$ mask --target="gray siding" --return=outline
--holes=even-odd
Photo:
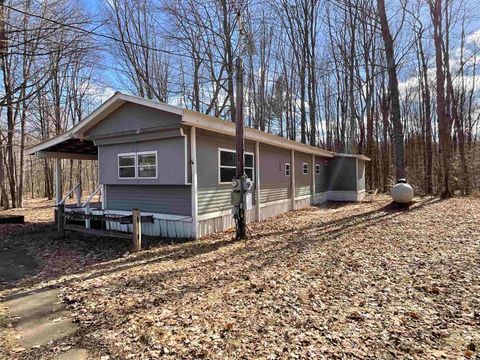
[[[337,157],[330,160],[328,165],[329,185],[329,190],[338,191],[357,191],[356,172],[356,158]]]
[[[365,190],[365,161],[360,160],[356,160],[358,161],[358,166],[357,189],[358,191]]]
[[[198,212],[200,215],[203,214],[222,211],[227,210],[232,208],[230,195],[232,190],[230,185],[221,185],[209,188],[202,187],[204,188],[198,190],[198,201]]]
[[[231,184],[219,184],[218,148],[222,148],[235,150],[235,138],[215,133],[197,130],[197,156],[198,196],[198,213],[202,214],[227,210],[231,208],[231,202],[230,198]],[[245,147],[247,152],[255,153],[255,147],[253,142],[246,141]]]
[[[141,184],[150,185],[173,185],[186,184],[187,171],[186,154],[186,137],[175,137],[170,138],[120,144],[102,145],[98,147],[99,151],[98,159],[99,171],[99,183],[104,184],[129,185]],[[118,154],[122,153],[139,152],[143,151],[157,151],[157,179],[118,179]]]
[[[326,158],[318,157],[316,155],[315,159],[315,163],[319,165],[320,165],[320,174],[315,174],[315,189],[316,193],[320,193],[325,192],[328,190],[328,165],[325,165],[326,160],[328,162],[330,161]]]
[[[198,165],[197,169],[198,183],[198,188],[206,188],[217,187],[222,188],[223,184],[218,184],[218,174],[219,170],[218,163],[218,148],[223,148],[235,150],[235,141],[234,137],[227,136],[211,132],[208,132],[197,130],[197,161]],[[247,152],[254,153],[255,151],[255,144],[249,141],[246,141],[245,146]]]
[[[139,185],[130,186],[128,185],[107,185],[106,190],[106,206],[108,210],[117,210],[130,211],[134,208],[139,208],[141,211],[166,214],[191,216],[191,190],[190,186],[161,186]]]
[[[291,176],[285,176],[285,164],[291,162],[290,151],[285,149],[277,148],[261,144],[260,145],[260,202],[262,203],[287,199],[290,197],[291,187]]]
[[[312,160],[312,155],[295,152],[295,182],[296,190],[295,192],[296,196],[303,196],[311,194]],[[308,174],[303,174],[303,163],[308,163]]]
[[[181,116],[163,111],[131,103],[126,103],[114,111],[98,124],[88,131],[86,135],[93,138],[101,136],[128,132],[177,124],[181,123]]]

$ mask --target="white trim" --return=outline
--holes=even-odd
[[[232,215],[233,217],[233,208],[231,208],[231,209],[220,211],[202,214],[203,215],[198,215],[198,222],[214,218],[228,215]]]
[[[258,141],[256,142],[255,143],[255,154],[254,158],[255,172],[254,176],[255,176],[254,182],[255,188],[255,198],[256,216],[256,220],[259,221],[260,219],[260,192],[261,188],[260,177],[260,146]]]
[[[315,155],[312,155],[312,164],[311,183],[311,188],[312,204],[313,202],[313,197],[316,192],[316,170]],[[315,168],[315,172],[314,170]]]
[[[187,222],[191,222],[192,218],[189,216],[177,215],[169,214],[157,213],[147,212],[141,211],[141,215],[146,216],[153,216],[154,219],[169,220]],[[112,210],[97,210],[98,213],[103,214],[114,214],[123,215],[127,216],[132,214],[132,211]]]
[[[117,176],[119,180],[127,180],[136,179],[137,171],[137,160],[136,153],[134,152],[132,153],[118,153],[117,156]],[[125,157],[129,156],[129,157],[133,156],[134,158],[134,162],[133,169],[134,167],[134,176],[132,177],[121,177],[120,174],[120,158],[121,156]],[[129,168],[133,167],[132,166],[122,166],[122,168],[128,167]]]
[[[156,150],[152,150],[154,151],[150,151],[136,152],[136,175],[137,179],[143,179],[141,180],[148,179],[158,179],[158,155],[158,151]],[[150,154],[155,154],[155,172],[156,176],[154,177],[143,177],[139,176],[139,169],[138,156],[141,155],[152,155]]]
[[[245,139],[253,141],[258,141],[262,143],[270,145],[297,151],[309,154],[313,154],[333,158],[335,153],[315,147],[300,143],[296,141],[280,137],[273,134],[266,133],[256,129],[250,128],[244,128],[245,134],[244,132]],[[183,122],[184,124],[211,131],[231,136],[235,136],[235,124],[227,121],[196,112],[196,111],[185,109],[183,113]]]
[[[336,153],[335,153],[334,157],[336,157],[355,158],[361,160],[366,161],[370,161],[372,160],[368,157],[363,155],[354,154]]]
[[[227,182],[221,182],[221,175],[220,168],[231,168],[236,169],[236,166],[231,166],[221,165],[221,158],[220,154],[223,150],[223,152],[228,152],[236,154],[236,150],[225,148],[218,147],[217,154],[217,159],[218,185],[232,184],[231,183],[231,181]],[[245,155],[252,155],[254,159],[254,166],[250,167],[244,166],[245,169],[252,169],[253,171],[253,177],[255,178],[256,174],[255,170],[255,154],[251,152],[246,152],[245,150],[244,155],[244,163],[245,161]],[[253,181],[256,179],[250,179]]]
[[[286,162],[285,165],[284,173],[286,177],[290,177],[291,171],[291,164],[288,162]],[[289,173],[287,175],[287,164],[289,169],[288,170]]]
[[[274,205],[278,205],[290,202],[292,200],[290,199],[281,199],[283,200],[279,200],[263,203],[260,204],[260,207],[265,207]]]
[[[186,185],[190,184],[191,186],[191,181],[189,184],[188,177],[188,139],[186,135],[185,135],[182,130],[182,135],[184,138],[184,151],[185,157],[184,155],[185,172],[185,176],[184,181]],[[191,153],[190,156],[191,158]]]
[[[196,128],[192,127],[190,130],[190,147],[191,155],[190,153],[191,161],[191,200],[192,222],[192,237],[197,239],[198,229],[198,190],[197,167],[196,140]]]
[[[356,186],[356,188],[357,192],[359,190],[358,177],[358,159],[355,159],[356,173],[355,180]]]
[[[312,197],[312,194],[307,194],[309,195],[306,195],[295,197],[295,201],[308,199]]]
[[[306,162],[303,162],[302,165],[302,175],[308,175],[309,173],[309,166],[307,165],[310,165]],[[305,165],[306,167],[306,173],[305,170]]]
[[[291,183],[291,199],[290,197],[291,205],[291,209],[295,211],[295,194],[296,190],[295,186],[296,186],[295,182],[296,178],[295,171],[295,150],[292,149],[290,154],[291,160],[290,158],[291,164]]]

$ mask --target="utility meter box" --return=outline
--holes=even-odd
[[[232,180],[232,186],[233,190],[231,194],[231,204],[235,207],[239,207],[242,201],[244,210],[251,210],[253,206],[252,205],[252,195],[250,191],[253,187],[253,183],[250,179],[246,178]],[[242,188],[243,190],[243,200],[242,197]]]
[[[245,211],[246,210],[251,210],[253,206],[252,205],[252,193],[250,192],[245,192],[244,195],[244,200],[243,202]]]

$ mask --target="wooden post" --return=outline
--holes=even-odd
[[[65,205],[62,203],[57,206],[57,228],[59,232],[63,232],[64,231],[65,213]]]
[[[55,158],[55,198],[56,204],[60,203],[62,199],[62,186],[61,165],[61,159],[57,158],[56,160]]]
[[[91,227],[91,222],[89,217],[87,217],[91,214],[90,207],[90,203],[87,203],[84,211],[87,216],[85,220],[85,227],[86,229],[90,229]]]
[[[81,186],[79,183],[76,188],[76,201],[77,207],[80,207],[81,205]]]
[[[133,237],[133,241],[132,252],[136,252],[141,250],[141,214],[139,209],[133,209],[132,212]]]
[[[236,179],[241,182],[240,195],[240,203],[237,210],[236,235],[236,239],[244,239],[246,236],[246,225],[245,210],[243,201],[246,190],[244,188],[244,177],[245,173],[244,168],[244,146],[243,101],[243,67],[241,58],[237,58],[236,65],[236,73],[237,71],[236,79],[236,120],[235,118],[236,126]]]

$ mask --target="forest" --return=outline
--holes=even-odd
[[[22,207],[25,198],[53,197],[53,163],[47,159],[36,159],[25,154],[26,148],[60,134],[80,121],[116,91],[123,92],[191,109],[230,121],[235,120],[235,60],[241,56],[244,67],[244,125],[280,136],[339,152],[364,154],[372,159],[367,168],[367,189],[388,192],[398,177],[406,177],[419,195],[428,194],[447,196],[471,194],[480,191],[479,132],[480,108],[479,72],[480,62],[480,3],[472,0],[286,0],[46,0],[5,0],[0,5],[0,207]],[[96,188],[96,164],[91,161],[63,160],[64,183],[69,189],[79,182],[85,192]]]

